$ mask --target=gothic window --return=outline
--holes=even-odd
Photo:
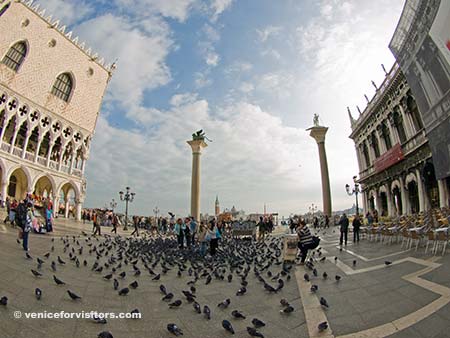
[[[374,131],[371,136],[372,146],[374,150],[375,156],[377,159],[380,155],[379,147],[378,143],[378,140]]]
[[[423,129],[423,123],[420,115],[418,109],[416,102],[412,96],[408,96],[407,100],[407,104],[408,112],[411,116],[416,133],[422,129]]]
[[[27,52],[27,48],[25,42],[21,41],[14,44],[8,51],[1,62],[11,69],[17,72],[24,60]]]
[[[15,197],[16,193],[17,180],[16,176],[12,175],[10,178],[9,184],[8,187],[8,195],[12,197]]]
[[[10,5],[10,3],[7,4],[0,9],[0,16],[2,16],[6,11],[9,7]]]
[[[392,144],[390,136],[390,132],[388,128],[385,123],[382,123],[382,132],[383,138],[385,142],[386,148],[388,150],[392,148]]]
[[[363,149],[363,153],[366,166],[367,169],[370,165],[370,161],[368,149],[366,144],[364,142]]]
[[[403,124],[403,120],[401,115],[400,115],[397,110],[394,114],[394,123],[399,135],[400,143],[402,143],[406,142],[407,139],[405,131]]]
[[[67,102],[69,101],[72,91],[73,87],[73,83],[72,78],[69,73],[63,73],[58,76],[52,88],[51,93],[61,99]]]

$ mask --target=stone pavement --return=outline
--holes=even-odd
[[[122,288],[137,279],[140,286],[125,297],[119,297],[110,282],[101,278],[108,272],[97,273],[90,269],[96,257],[89,254],[86,247],[82,257],[88,261],[88,266],[77,268],[64,251],[60,235],[80,235],[82,230],[90,233],[93,225],[58,219],[54,234],[30,236],[30,253],[35,260],[27,260],[21,247],[16,242],[17,232],[9,226],[0,225],[0,296],[7,296],[9,300],[7,307],[0,306],[0,338],[7,337],[96,337],[100,331],[110,331],[114,337],[172,337],[165,327],[169,323],[175,323],[184,331],[184,337],[231,337],[221,326],[223,318],[231,321],[236,331],[235,337],[249,337],[246,328],[255,316],[268,324],[259,331],[266,337],[282,338],[307,337],[388,337],[450,338],[450,255],[440,256],[425,255],[422,247],[417,252],[402,250],[398,244],[389,245],[363,240],[358,244],[351,243],[340,252],[337,242],[337,231],[332,229],[322,236],[321,248],[326,261],[315,263],[319,276],[314,278],[308,269],[298,266],[282,291],[276,294],[267,293],[256,280],[252,270],[249,274],[247,295],[236,297],[235,292],[241,286],[236,276],[231,283],[214,279],[207,287],[202,279],[197,282],[197,300],[201,305],[208,304],[213,312],[211,321],[195,313],[191,304],[184,303],[179,309],[170,310],[164,301],[158,285],[163,284],[181,299],[181,290],[187,290],[186,282],[192,279],[185,274],[179,278],[173,270],[162,276],[159,282],[152,281],[150,275],[143,269],[141,276],[131,276],[132,266],[124,267],[128,275],[120,284]],[[107,324],[99,324],[87,319],[14,319],[14,311],[31,312],[75,312],[95,310],[101,312],[129,312],[136,308],[142,313],[142,319],[110,319]],[[47,261],[42,268],[43,277],[35,278],[29,270],[36,268],[36,258],[50,251],[52,244],[55,248],[48,261],[60,255],[67,265],[57,265],[56,276],[68,284],[58,287],[52,280],[53,273]],[[288,316],[279,313],[281,298],[286,298],[296,309]],[[246,314],[247,320],[231,319],[230,311],[237,308]],[[227,310],[219,310],[216,305],[225,298],[231,298],[232,304]],[[82,297],[81,301],[72,301],[66,293],[68,288]],[[316,325],[325,319],[331,328],[319,333]],[[325,297],[331,307],[324,310],[317,302],[320,297]],[[41,301],[36,300],[34,293],[36,286],[44,291]],[[316,295],[308,291],[312,282],[320,288]],[[306,271],[311,277],[311,282],[307,282],[302,278]],[[384,266],[385,259],[393,262],[392,266]],[[283,228],[277,228],[276,236],[283,234]],[[321,276],[325,270],[329,276],[325,281]],[[335,282],[335,274],[342,276],[341,281]]]

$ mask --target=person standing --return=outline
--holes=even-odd
[[[211,220],[208,232],[208,234],[210,238],[210,255],[213,256],[217,253],[216,252],[218,246],[218,242],[219,238],[217,237],[218,231],[218,229],[214,220]]]
[[[307,255],[310,246],[313,242],[312,236],[310,231],[306,224],[306,222],[302,220],[297,228],[297,234],[299,239],[298,246],[299,250],[300,248],[301,256],[301,260],[300,265],[304,265]]]
[[[369,212],[367,212],[366,217],[367,221],[369,226],[373,226],[372,225],[374,221],[374,220],[371,213]]]
[[[178,218],[174,226],[174,231],[177,237],[178,245],[181,250],[184,246],[184,235],[185,225],[182,220],[181,218]]]
[[[258,229],[258,240],[260,241],[264,241],[265,233],[266,229],[266,225],[263,217],[261,215],[260,218],[258,225],[257,223]]]
[[[97,216],[96,212],[93,212],[92,215],[93,227],[92,231],[94,232],[96,231],[97,223]]]
[[[207,244],[206,235],[208,230],[207,227],[204,222],[201,222],[199,227],[198,228],[198,235],[197,237],[200,244],[200,255],[203,256],[206,254]]]
[[[33,206],[31,202],[28,202],[26,206],[26,220],[23,225],[22,240],[23,249],[28,252],[29,248],[28,244],[29,234],[32,228],[32,217],[33,219],[32,208]]]
[[[53,212],[51,208],[51,204],[48,204],[46,210],[46,228],[47,232],[51,232],[53,231],[52,226],[52,218]]]
[[[325,219],[324,226],[325,228],[329,228],[329,219],[328,215],[325,215]]]
[[[194,217],[192,216],[190,219],[189,228],[190,226],[191,241],[192,245],[195,245],[195,236],[197,232],[198,228],[198,226],[197,222],[196,222]]]
[[[6,197],[6,202],[5,202],[7,210],[7,214],[4,220],[5,225],[7,221],[10,221],[10,217],[11,205],[10,198],[8,197]]]
[[[360,238],[360,231],[361,223],[360,218],[358,214],[356,214],[354,218],[352,223],[353,229],[353,241],[354,243],[359,242]]]
[[[191,219],[187,218],[185,220],[184,226],[185,224],[184,232],[184,236],[186,240],[186,244],[187,248],[190,248],[191,246],[191,242],[192,236],[190,228],[190,220]]]
[[[99,236],[101,236],[101,227],[100,222],[99,222],[97,213],[94,213],[93,216],[93,220],[94,228],[95,230],[93,234],[94,236],[98,233]]]
[[[339,222],[340,228],[340,245],[342,246],[344,241],[345,241],[345,245],[347,245],[348,231],[349,225],[349,221],[345,213],[344,213],[341,218]]]

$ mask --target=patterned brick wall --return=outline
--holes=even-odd
[[[71,41],[22,3],[12,1],[10,7],[0,18],[0,58],[2,59],[9,49],[15,42],[25,40],[28,46],[28,52],[25,60],[17,73],[12,71],[4,65],[0,63],[0,82],[39,105],[92,133],[94,130],[104,92],[109,79],[110,73],[96,62]],[[57,76],[64,72],[70,72],[74,78],[74,91],[68,104],[50,93]],[[57,43],[51,47],[53,42]]]

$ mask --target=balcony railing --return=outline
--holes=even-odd
[[[422,130],[402,145],[402,150],[405,155],[409,153],[423,144],[427,141],[425,133],[425,130]]]
[[[23,150],[19,147],[17,147],[15,146],[13,150],[13,155],[20,157],[22,156],[22,154]]]
[[[27,151],[25,155],[25,159],[29,161],[34,161],[34,154]]]
[[[47,162],[45,157],[38,156],[38,158],[37,162],[42,165],[45,166],[46,166],[46,162]]]
[[[363,179],[373,174],[375,170],[374,166],[372,164],[371,166],[367,168],[360,173],[360,178]]]
[[[54,161],[51,160],[49,164],[49,167],[52,169],[57,170],[58,168],[58,162]]]
[[[2,143],[1,147],[1,151],[2,150],[6,152],[9,152],[11,145],[6,143]]]

